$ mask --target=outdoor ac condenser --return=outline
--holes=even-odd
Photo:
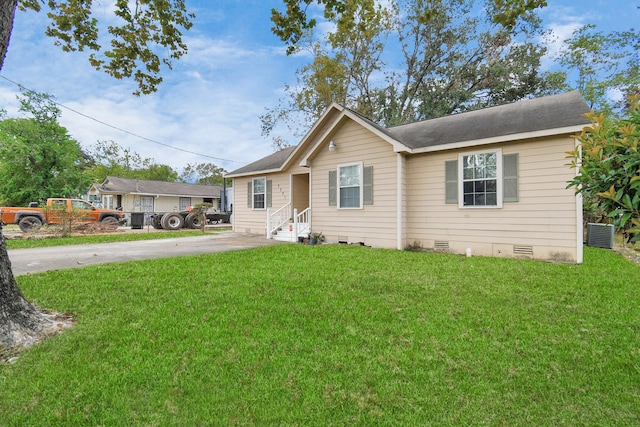
[[[587,226],[587,245],[590,246],[609,249],[613,248],[614,240],[614,226],[610,224],[588,223]]]

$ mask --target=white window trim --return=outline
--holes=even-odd
[[[503,207],[503,165],[502,148],[497,148],[495,149],[478,150],[469,152],[463,152],[458,155],[458,206],[462,209],[498,209]],[[496,179],[497,201],[496,205],[488,206],[464,206],[464,177],[463,173],[464,167],[464,157],[467,156],[482,154],[486,154],[489,153],[496,153]]]
[[[252,193],[251,197],[252,203],[252,209],[255,210],[266,210],[267,208],[267,180],[266,176],[262,177],[257,177],[252,179]],[[264,207],[260,208],[261,207],[255,207],[255,195],[257,194],[263,194],[264,196]],[[255,191],[255,187],[254,183],[258,180],[263,180],[264,182],[264,193],[256,193]]]
[[[191,197],[179,197],[179,200],[180,210],[185,210],[190,206],[192,206],[192,201]],[[186,202],[186,204],[184,203],[182,202]]]
[[[364,169],[363,162],[353,162],[351,163],[341,164],[337,166],[336,184],[336,188],[337,208],[345,210],[364,209],[364,186],[363,177]],[[342,207],[341,204],[340,189],[341,191],[340,178],[340,168],[350,167],[353,166],[358,166],[359,174],[359,207]]]
[[[113,195],[103,195],[101,199],[101,207],[107,209],[114,209],[114,199]]]

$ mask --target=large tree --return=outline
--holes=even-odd
[[[60,111],[50,96],[27,91],[25,96],[20,99],[21,111],[31,113],[32,118],[9,118],[0,122],[0,174],[3,178],[0,182],[0,205],[22,206],[31,201],[41,201],[53,195],[57,197],[77,197],[84,192],[90,183],[89,177],[84,173],[85,156],[78,142],[71,138],[64,127],[60,126],[57,121]]]
[[[64,51],[89,49],[94,53],[89,57],[93,66],[106,72],[116,78],[134,78],[138,85],[137,94],[153,92],[162,80],[160,76],[162,64],[170,68],[172,60],[180,58],[187,51],[179,28],[190,29],[193,15],[187,13],[183,0],[116,0],[114,12],[122,25],[109,27],[106,39],[110,41],[111,50],[102,49],[98,23],[93,15],[92,0],[71,0],[65,1],[41,0],[4,0],[0,2],[0,71],[4,63],[17,7],[39,11],[44,7],[48,7],[51,24],[46,30],[46,34],[55,38]],[[52,329],[56,330],[58,322],[53,317],[38,310],[23,297],[14,278],[3,235],[0,230],[0,348],[32,344]]]
[[[344,0],[341,4],[341,14],[329,14],[327,19],[333,26],[328,35],[315,37],[312,30],[297,42],[296,49],[308,49],[313,55],[310,63],[298,71],[298,83],[287,88],[289,97],[262,117],[264,134],[269,134],[279,122],[286,122],[292,128],[306,128],[333,102],[340,103],[384,125],[395,125],[515,101],[555,89],[546,75],[540,72],[540,61],[546,49],[532,41],[543,32],[539,20],[532,12],[527,14],[508,30],[493,23],[484,10],[492,4],[486,0],[397,0],[386,3],[386,7],[374,0]],[[299,121],[292,126],[291,119]]]
[[[178,178],[178,172],[168,165],[158,164],[151,158],[144,158],[130,148],[125,148],[113,141],[99,141],[88,151],[91,158],[91,164],[88,168],[88,172],[94,182],[101,182],[108,176],[115,176],[125,178],[142,179],[175,182]]]
[[[306,33],[317,25],[317,19],[307,16],[307,10],[311,4],[316,4],[324,8],[324,17],[328,19],[337,19],[339,24],[343,24],[353,20],[355,10],[348,7],[349,0],[282,0],[286,9],[284,12],[272,8],[273,31],[288,47],[286,51],[290,54],[295,52],[299,43]],[[489,11],[492,21],[508,29],[515,27],[521,17],[536,9],[547,6],[547,0],[488,0]]]
[[[29,10],[40,12],[44,7],[48,9],[47,14],[51,21],[45,31],[46,35],[54,38],[64,52],[90,50],[89,61],[92,66],[118,79],[133,78],[139,88],[133,93],[137,95],[153,93],[162,81],[161,73],[164,66],[170,70],[173,62],[187,53],[187,47],[182,40],[181,28],[188,30],[192,25],[193,14],[188,14],[183,0],[115,0],[114,12],[120,24],[101,29],[98,20],[94,15],[93,0],[68,0],[64,1],[46,0],[3,0],[0,4],[0,23],[2,27],[0,34],[3,38],[0,42],[0,70],[5,58],[16,10],[25,11]],[[109,48],[102,46],[106,41]],[[108,33],[105,38],[104,31]]]
[[[193,183],[201,185],[213,185],[222,186],[224,178],[223,177],[227,171],[223,168],[219,167],[212,163],[205,163],[193,164],[189,163],[183,170],[178,179],[183,182],[188,183]]]
[[[640,89],[640,58],[638,54],[640,47],[640,33],[633,29],[606,33],[597,30],[596,25],[585,25],[574,32],[570,38],[564,41],[564,47],[558,55],[558,61],[564,68],[564,72],[569,86],[579,91],[594,110],[615,115],[624,111],[624,103],[627,96],[639,93]]]

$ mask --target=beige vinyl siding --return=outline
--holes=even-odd
[[[400,174],[400,181],[396,191],[398,193],[396,203],[402,215],[397,220],[399,224],[401,233],[398,237],[397,245],[397,249],[405,249],[409,243],[407,239],[407,227],[408,221],[407,217],[408,195],[407,172],[407,157],[402,154],[396,154],[396,160],[399,164]]]
[[[260,175],[253,177],[246,177],[234,178],[234,210],[233,231],[248,234],[264,234],[266,237],[266,227],[267,209],[254,209],[247,207],[247,183],[251,182],[254,178],[266,177],[267,180],[271,180],[271,211],[277,209],[289,203],[290,186],[289,173],[276,173],[278,174]]]
[[[397,205],[396,156],[390,144],[352,121],[348,119],[331,138],[337,146],[336,152],[329,152],[328,148],[329,140],[325,141],[315,155],[311,158],[312,216],[312,230],[324,233],[328,242],[346,241],[350,243],[362,242],[368,246],[396,248],[396,209]],[[373,166],[373,205],[364,205],[362,209],[340,209],[336,206],[329,206],[328,183],[329,170],[336,170],[338,166],[362,161],[364,167]]]
[[[567,181],[573,177],[574,171],[566,164],[565,153],[574,148],[574,140],[568,137],[556,137],[502,145],[502,155],[515,153],[519,154],[519,202],[504,203],[502,208],[496,209],[460,208],[456,205],[444,203],[445,161],[456,159],[459,153],[467,150],[458,150],[428,155],[415,156],[408,158],[407,183],[409,192],[407,213],[408,223],[407,238],[409,244],[418,243],[427,248],[434,248],[438,244],[447,243],[449,250],[455,253],[464,253],[468,247],[476,255],[515,256],[513,247],[531,249],[533,258],[563,261],[577,261],[578,219],[573,189],[566,189]]]
[[[266,226],[267,210],[254,210],[247,207],[247,183],[252,181],[255,178],[265,177],[267,180],[271,180],[271,210],[272,212],[282,207],[291,202],[291,186],[292,174],[300,175],[309,174],[309,168],[303,167],[299,165],[299,160],[303,153],[298,153],[291,161],[288,169],[282,172],[270,173],[269,174],[261,173],[251,176],[234,178],[234,200],[233,229],[236,232],[248,234],[264,234],[266,237]],[[298,197],[294,202],[308,207],[308,188],[305,194]]]

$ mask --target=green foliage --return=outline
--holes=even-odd
[[[94,15],[96,8],[91,1],[69,1],[19,0],[19,10],[30,9],[39,12],[45,4],[48,8],[47,16],[52,20],[45,34],[56,39],[56,43],[65,51],[82,51],[86,49],[93,51],[88,58],[92,66],[118,79],[133,78],[138,84],[136,95],[153,93],[162,81],[160,75],[163,66],[171,70],[173,60],[177,60],[187,52],[187,47],[182,38],[181,29],[189,30],[195,16],[187,12],[184,0],[137,0],[133,2],[122,0],[115,1],[114,11],[117,24],[107,26],[109,48],[103,48],[104,42],[98,22]]]
[[[635,95],[628,98],[625,120],[608,118],[603,114],[590,113],[591,126],[584,129],[579,137],[580,147],[568,154],[572,159],[572,166],[581,172],[569,184],[582,194],[591,206],[602,211],[619,229],[635,235],[631,241],[640,241],[640,154],[639,150],[640,138],[640,96]]]
[[[572,87],[580,91],[583,96],[595,110],[607,113],[617,112],[622,109],[625,96],[621,98],[622,102],[616,103],[611,101],[610,94],[616,92],[625,95],[635,94],[640,86],[640,59],[637,52],[640,48],[640,34],[633,29],[626,31],[614,31],[606,34],[596,30],[595,25],[587,25],[575,31],[571,37],[565,41],[567,48],[562,50],[558,58],[560,64],[564,66]]]
[[[129,148],[124,148],[114,141],[100,141],[93,146],[90,152],[92,159],[92,163],[88,168],[88,172],[94,182],[103,182],[107,176],[112,176],[124,178],[132,178],[174,182],[178,180],[178,173],[169,166],[158,164],[151,158],[142,158],[140,155]]]
[[[21,111],[31,113],[34,118],[10,118],[0,121],[0,204],[4,205],[23,206],[32,201],[40,201],[52,197],[76,197],[85,192],[90,183],[90,179],[84,172],[85,158],[78,142],[72,139],[65,128],[56,123],[60,113],[51,96],[32,92],[25,92],[25,96],[20,99]]]
[[[287,10],[283,12],[273,9],[271,19],[274,24],[272,30],[287,46],[287,53],[291,54],[295,52],[299,43],[306,33],[314,28],[317,24],[316,19],[307,17],[307,8],[313,3],[323,6],[325,18],[337,20],[339,26],[347,26],[354,18],[354,9],[349,7],[355,2],[348,0],[282,0]],[[547,6],[547,0],[489,0],[488,4],[493,22],[499,24],[508,29],[514,28],[518,20],[535,9]],[[373,4],[372,0],[365,0],[364,3]]]
[[[518,20],[533,10],[547,6],[547,0],[491,0],[490,4],[493,6],[494,14],[492,19],[496,23],[502,25],[506,28],[510,29],[516,26]]]
[[[223,186],[223,176],[227,171],[223,168],[219,167],[212,163],[205,163],[193,164],[189,163],[184,168],[178,179],[179,181],[187,183],[193,183],[201,185],[210,185]]]
[[[585,264],[578,266],[514,260],[373,249],[333,245],[278,245],[262,249],[108,265],[17,277],[26,296],[38,304],[75,315],[77,326],[21,354],[13,364],[0,364],[0,418],[6,426],[160,425],[165,426],[236,425],[403,426],[493,426],[634,425],[638,422],[640,297],[637,286],[640,268],[611,251],[585,247]]]
[[[77,245],[85,245],[101,243],[110,243],[149,240],[171,239],[183,237],[191,237],[199,234],[200,231],[182,229],[170,232],[170,233],[163,232],[125,233],[105,234],[59,237],[61,236],[41,235],[34,233],[26,237],[22,235],[18,238],[6,238],[5,243],[7,249],[21,249]],[[213,235],[224,231],[228,231],[228,228],[208,228],[205,233]]]
[[[310,63],[297,71],[297,85],[287,87],[288,98],[262,116],[263,134],[269,135],[280,122],[292,127],[307,129],[334,101],[387,126],[401,124],[516,101],[534,95],[556,91],[564,87],[564,74],[545,74],[540,72],[540,61],[546,50],[534,42],[542,33],[540,20],[531,13],[526,14],[509,30],[493,23],[483,12],[478,13],[478,6],[488,4],[486,0],[440,0],[428,2],[420,0],[404,0],[389,3],[386,7],[372,0],[349,0],[341,3],[342,14],[331,10],[325,17],[335,26],[324,40],[317,39],[312,32],[308,32],[296,42],[296,49],[306,49],[313,55]],[[389,63],[399,52],[402,58],[401,63]]]

